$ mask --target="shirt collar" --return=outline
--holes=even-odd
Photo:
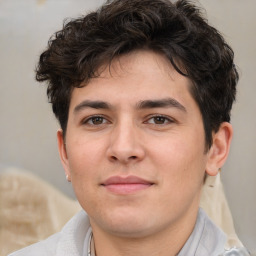
[[[204,211],[200,207],[198,214],[196,224],[192,233],[183,247],[177,256],[184,256],[191,255],[195,256],[216,255],[220,255],[223,251],[225,246],[226,240],[226,236],[209,218]]]
[[[184,256],[191,255],[195,256],[216,255],[222,255],[226,241],[226,236],[209,218],[204,211],[200,208],[198,212],[197,220],[193,231],[185,244],[177,256]],[[83,256],[95,256],[95,251],[92,232],[92,228],[89,228],[84,241],[84,245]]]

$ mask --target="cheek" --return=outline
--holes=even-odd
[[[203,181],[204,175],[205,157],[202,152],[202,148],[200,147],[192,148],[191,144],[177,140],[174,144],[174,142],[170,145],[161,145],[161,150],[156,151],[156,158],[158,162],[156,165],[159,171],[160,177],[159,182],[159,186],[161,193],[160,200],[162,200],[162,204],[167,206],[166,207],[170,210],[169,208],[179,210],[181,206],[187,207],[190,202],[194,202],[194,200],[197,200]]]
[[[98,180],[97,172],[99,163],[100,152],[97,148],[89,143],[84,142],[80,141],[81,142],[75,142],[69,146],[72,150],[68,151],[68,159],[70,168],[71,178],[72,185],[77,198],[83,208],[87,210],[87,206],[90,204],[91,196],[92,198],[96,195],[91,195],[91,190],[95,190],[95,186],[97,186]]]
[[[69,147],[67,151],[68,160],[70,165],[71,173],[72,171],[73,175],[79,175],[77,176],[89,174],[94,170],[95,170],[97,165],[102,157],[102,153],[105,151],[102,148],[102,143],[98,143],[97,140],[92,141],[87,139],[88,140],[82,139],[78,139],[70,142]]]
[[[97,186],[100,181],[102,170],[104,173],[105,160],[105,156],[104,141],[95,139],[85,138],[82,136],[77,136],[78,139],[70,140],[68,144],[67,152],[70,169],[72,185],[78,200],[83,207],[88,204],[88,200],[92,197],[96,197],[95,191]],[[93,195],[92,190],[94,193]]]
[[[156,162],[155,164],[159,166],[159,170],[162,170],[162,177],[168,176],[167,180],[173,183],[177,184],[185,184],[187,181],[194,180],[203,175],[206,161],[206,157],[204,154],[204,141],[200,140],[190,139],[194,137],[188,136],[187,139],[184,135],[179,137],[177,134],[174,139],[162,141],[163,142],[155,145],[157,145],[152,153],[152,154],[156,154],[154,158]]]

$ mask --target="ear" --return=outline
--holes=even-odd
[[[217,175],[220,168],[222,167],[226,160],[229,153],[230,146],[233,134],[233,130],[231,124],[227,122],[223,122],[217,132],[213,134],[213,142],[211,147],[208,153],[207,152],[208,155],[206,167],[206,173],[211,176],[213,176]]]
[[[63,136],[63,132],[60,128],[57,132],[57,136],[58,148],[59,153],[62,164],[65,171],[65,174],[68,181],[70,181],[71,174],[70,173],[69,163],[66,148],[65,141]]]

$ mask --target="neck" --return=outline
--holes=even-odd
[[[139,236],[127,237],[123,237],[116,235],[110,234],[99,229],[92,224],[92,226],[96,251],[96,255],[99,256],[111,255],[112,256],[132,256],[136,255],[145,256],[173,256],[177,255],[184,245],[192,232],[194,228],[196,221],[198,210],[194,210],[193,212],[189,211],[189,218],[185,217],[180,219],[176,224],[176,225],[168,228],[164,228],[157,232],[152,235]]]

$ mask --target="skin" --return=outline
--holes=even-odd
[[[73,89],[71,97],[66,135],[63,139],[62,130],[58,131],[58,142],[60,155],[65,171],[73,185],[78,200],[89,216],[93,232],[97,256],[112,255],[148,255],[176,255],[186,242],[194,227],[197,215],[201,189],[205,174],[216,175],[219,169],[223,164],[228,154],[232,133],[231,124],[223,123],[218,132],[213,134],[213,144],[206,154],[205,149],[205,142],[203,122],[199,108],[189,91],[190,83],[189,79],[177,73],[165,57],[159,54],[148,51],[136,51],[114,60],[109,68],[102,68],[100,77],[91,79],[85,87]]]

